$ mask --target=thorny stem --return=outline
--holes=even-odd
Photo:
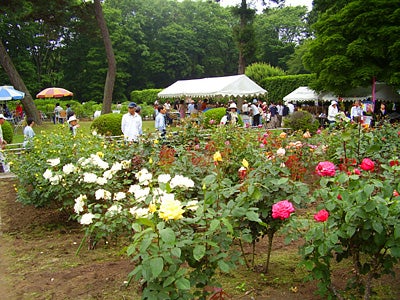
[[[270,260],[270,257],[272,249],[272,245],[273,237],[275,232],[273,231],[269,231],[267,235],[268,237],[268,243],[267,254],[267,258],[266,262],[264,266],[264,273],[268,273],[269,264]]]

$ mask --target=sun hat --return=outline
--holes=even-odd
[[[334,100],[330,103],[333,105],[335,105],[336,104],[337,106],[337,101]]]
[[[133,108],[137,107],[136,103],[134,102],[130,102],[128,106],[128,108]]]
[[[69,123],[73,121],[77,121],[77,118],[75,116],[71,116],[68,120],[68,124]]]
[[[5,119],[4,115],[2,114],[0,114],[0,119]]]
[[[231,103],[229,107],[229,109],[233,109],[231,108],[236,109],[237,109],[237,107],[235,103]]]

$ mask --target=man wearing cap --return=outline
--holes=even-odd
[[[333,125],[336,121],[336,116],[338,113],[337,101],[332,101],[330,106],[328,108],[328,114],[327,119],[330,125]]]
[[[132,102],[128,104],[128,113],[124,114],[122,118],[121,127],[124,136],[126,141],[131,142],[138,142],[140,134],[142,131],[142,119],[140,115],[135,112],[137,106],[136,103]]]
[[[4,124],[5,120],[5,118],[3,114],[0,114],[0,150],[5,148],[5,147],[7,143],[3,138],[2,125]],[[5,161],[2,151],[0,151],[0,172],[5,172],[6,168]]]

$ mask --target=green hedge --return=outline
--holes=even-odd
[[[3,137],[5,141],[9,144],[12,143],[13,138],[14,134],[12,125],[7,121],[5,121],[2,126]]]
[[[91,127],[92,130],[96,130],[97,133],[102,135],[111,136],[117,136],[122,135],[121,126],[122,117],[123,115],[121,114],[115,113],[111,113],[109,114],[101,115],[92,122]]]
[[[265,78],[260,82],[257,83],[268,91],[268,99],[271,101],[278,101],[283,99],[283,97],[287,95],[296,89],[301,86],[308,86],[315,78],[315,74],[300,74],[302,75],[297,75],[277,76]]]
[[[152,105],[157,100],[158,96],[157,97],[158,93],[163,89],[145,89],[147,90],[142,90],[140,91],[136,90],[131,92],[131,100],[139,105],[147,104],[148,105]]]

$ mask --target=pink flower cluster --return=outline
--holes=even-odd
[[[335,166],[332,162],[326,161],[322,162],[320,162],[316,167],[316,172],[319,176],[330,177],[335,176],[336,170]]]
[[[291,213],[295,211],[294,207],[293,207],[292,203],[287,200],[282,200],[282,201],[275,203],[272,207],[272,217],[275,219],[279,219],[283,220],[289,218]]]

